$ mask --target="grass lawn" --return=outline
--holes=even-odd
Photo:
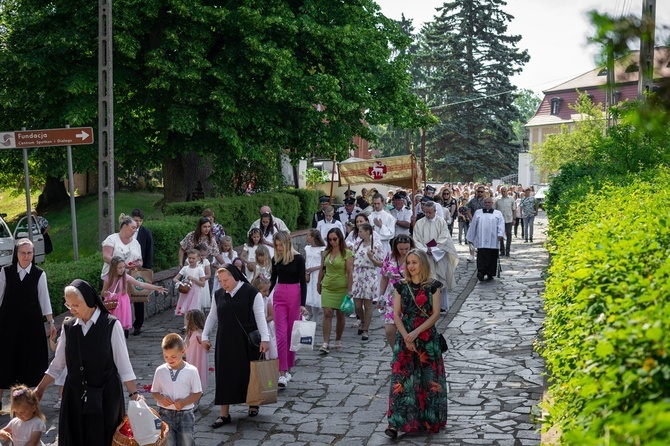
[[[82,197],[77,197],[75,201],[77,225],[79,254],[80,258],[91,255],[100,250],[100,246],[98,242],[98,195],[89,195]],[[55,250],[47,257],[47,261],[64,261],[73,260],[72,229],[69,202],[42,215],[49,221],[51,227],[50,234]],[[163,197],[160,193],[117,191],[115,195],[115,210],[117,217],[121,213],[130,214],[131,209],[140,208],[145,212],[145,220],[161,219],[163,215],[160,209],[156,207]],[[0,212],[7,214],[7,222],[11,229],[18,221],[18,215],[25,212],[25,196],[12,197],[6,192],[0,192]],[[31,203],[34,209],[39,195],[31,195]]]

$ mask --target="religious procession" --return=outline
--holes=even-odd
[[[420,194],[397,187],[384,196],[375,189],[347,190],[336,210],[331,196],[321,196],[301,253],[295,249],[289,229],[269,206],[262,206],[244,244],[237,251],[210,209],[204,210],[193,231],[186,234],[178,246],[179,272],[172,278],[179,297],[173,312],[179,321],[174,332],[166,333],[160,343],[165,362],[156,368],[148,392],[139,387],[126,340],[144,333],[144,299],[131,299],[132,289],[164,294],[170,290],[142,279],[140,272],[152,269],[154,244],[151,232],[143,226],[144,214],[140,208],[119,216],[118,231],[102,241],[102,289],[78,279],[63,290],[69,317],[57,328],[49,297],[46,273],[33,262],[34,246],[29,239],[19,239],[12,264],[0,270],[0,335],[10,346],[8,359],[0,370],[0,388],[11,420],[0,432],[0,440],[15,445],[40,444],[47,425],[40,401],[49,386],[57,385],[58,445],[122,444],[124,435],[136,429],[135,440],[141,440],[139,419],[160,420],[146,437],[154,444],[194,445],[195,414],[208,387],[211,354],[214,366],[214,402],[220,411],[209,427],[215,430],[232,422],[231,405],[246,405],[248,418],[258,417],[262,405],[274,403],[294,380],[297,353],[303,348],[316,349],[321,358],[348,350],[343,338],[348,319],[361,342],[370,342],[373,318],[381,322],[391,372],[385,434],[392,439],[407,433],[437,433],[447,425],[447,387],[444,358],[448,343],[434,324],[448,312],[456,282],[453,272],[460,262],[454,240],[468,248],[467,262],[475,265],[479,281],[491,281],[500,274],[499,259],[512,253],[512,237],[533,244],[533,220],[539,210],[532,188],[510,185],[445,183],[441,185],[427,184]]]

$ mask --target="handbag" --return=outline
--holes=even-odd
[[[132,431],[134,439],[139,445],[146,445],[155,444],[159,438],[161,433],[162,421],[158,415],[154,414],[142,398],[136,401],[130,400],[128,406],[128,411],[127,415]]]
[[[234,316],[240,327],[245,334],[247,338],[249,345],[253,347],[259,348],[261,341],[261,336],[259,330],[255,330],[251,332],[247,332],[237,316],[231,305],[231,310]]]
[[[438,339],[440,349],[442,353],[446,353],[448,350],[448,345],[446,339],[442,333],[440,333]],[[425,317],[429,317],[427,313],[416,303],[416,300],[413,292],[412,291],[411,285],[408,284],[408,289],[417,308],[419,308]]]
[[[313,350],[316,327],[316,322],[312,321],[306,321],[298,320],[294,322],[291,334],[290,351],[296,352],[302,350]]]
[[[140,288],[131,285],[129,296],[131,303],[142,302],[149,302],[152,290]],[[151,284],[153,283],[153,270],[145,268],[135,268],[129,272],[130,276],[134,278],[140,282]]]
[[[277,382],[279,374],[278,359],[265,359],[265,353],[262,353],[258,360],[250,361],[250,370],[248,390],[247,391],[246,404],[250,406],[258,406],[268,404],[272,404],[277,402]]]
[[[352,299],[349,294],[346,294],[343,299],[342,303],[340,307],[340,311],[347,316],[353,313],[354,311],[354,304]]]

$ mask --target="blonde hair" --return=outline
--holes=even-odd
[[[14,414],[17,410],[17,406],[21,404],[29,404],[35,411],[34,415],[41,419],[43,421],[47,421],[43,413],[42,413],[39,400],[37,396],[31,389],[26,386],[21,384],[22,385],[16,385],[10,388],[11,408],[12,416],[16,416]]]
[[[293,248],[291,238],[288,232],[284,231],[279,231],[274,235],[273,239],[275,244],[278,242],[282,244],[283,248],[284,248],[282,253],[278,253],[275,249],[275,263],[281,263],[287,265],[291,263],[294,259],[296,253]]]
[[[260,291],[260,286],[265,286],[270,287],[271,285],[271,281],[267,278],[262,276],[258,276],[252,280],[251,285]]]
[[[411,249],[406,256],[405,261],[405,283],[414,283],[419,285],[423,287],[432,283],[431,270],[427,255],[425,252],[419,249]],[[421,266],[420,270],[417,278],[418,282],[412,279],[414,279],[409,271],[407,267],[407,262],[412,254],[419,259]]]
[[[257,248],[255,254],[256,259],[256,263],[263,267],[270,267],[272,262],[272,258],[271,258],[269,249],[266,245],[260,244]],[[264,260],[263,265],[258,262],[258,255],[262,255]]]

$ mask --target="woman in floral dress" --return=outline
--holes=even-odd
[[[361,240],[356,245],[354,249],[352,296],[354,302],[356,314],[361,322],[357,335],[361,335],[364,341],[369,339],[368,331],[372,316],[372,300],[376,300],[379,295],[379,289],[378,268],[382,266],[383,250],[380,242],[374,239],[372,226],[368,223],[362,223],[358,229],[358,235]]]
[[[379,301],[379,307],[382,313],[386,336],[389,347],[393,350],[397,331],[394,319],[394,308],[393,303],[394,289],[394,285],[404,278],[405,262],[407,253],[414,248],[414,240],[407,235],[400,235],[391,240],[391,250],[387,255],[383,262],[380,273],[381,274],[380,289],[382,296]]]
[[[388,416],[389,425],[385,432],[390,438],[397,438],[398,431],[407,432],[427,431],[434,434],[446,425],[447,411],[447,391],[444,364],[439,343],[439,334],[434,325],[440,316],[440,293],[441,283],[431,278],[431,271],[426,254],[422,251],[414,249],[407,254],[405,264],[405,280],[395,284],[394,303],[394,319],[400,335],[396,337],[393,353],[391,383]]]

